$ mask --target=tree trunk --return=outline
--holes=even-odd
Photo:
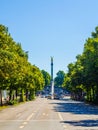
[[[95,103],[98,104],[98,86],[96,86],[95,98]]]
[[[35,91],[36,90],[32,89],[30,91],[29,99],[31,100],[35,99]]]
[[[24,91],[25,90],[21,89],[21,93],[20,100],[22,102],[24,102]]]
[[[95,87],[96,86],[92,87],[92,100],[94,103],[95,97]]]
[[[9,97],[9,101],[12,100],[12,90],[10,90]]]
[[[16,88],[16,100],[18,96],[18,92]]]
[[[28,90],[26,88],[26,101],[28,101]]]

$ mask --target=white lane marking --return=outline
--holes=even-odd
[[[59,112],[58,111],[58,115],[61,121],[63,121],[63,118]]]
[[[44,112],[43,115],[46,115]]]
[[[23,122],[24,125],[28,124],[26,123],[28,122]]]
[[[18,127],[21,129],[25,127],[23,126]]]
[[[67,128],[67,126],[63,125],[64,128]]]
[[[21,129],[25,127],[23,126],[27,124],[26,120],[25,123],[24,121],[20,127],[19,128]]]
[[[33,113],[25,120],[28,121],[33,117],[34,113]]]

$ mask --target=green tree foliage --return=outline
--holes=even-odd
[[[51,77],[49,73],[44,70],[40,71],[42,72],[45,82],[45,86],[51,85],[50,84]]]
[[[95,32],[92,32],[92,37],[94,38],[98,38],[98,25],[95,29]]]
[[[83,63],[85,74],[86,80],[87,80],[85,85],[87,90],[87,97],[88,95],[87,99],[90,101],[94,101],[98,99],[98,79],[97,81],[98,73],[98,38],[89,38],[86,42],[84,46],[84,50],[83,54],[84,58]]]
[[[1,95],[1,90],[5,90],[3,89],[9,90],[9,97],[10,103],[15,99],[17,99],[17,96],[20,95],[21,102],[25,100],[24,94],[25,95],[26,92],[26,100],[31,99],[35,98],[35,92],[39,90],[42,90],[44,86],[44,79],[42,74],[39,68],[35,66],[30,64],[28,61],[28,52],[23,50],[21,45],[20,43],[16,43],[8,32],[8,28],[3,25],[0,25],[0,93]],[[3,98],[0,95],[1,99]]]
[[[62,87],[64,80],[65,75],[64,71],[59,70],[57,73],[57,75],[54,80],[56,86]]]
[[[68,65],[68,72],[65,77],[63,85],[64,86],[69,88],[74,96],[75,100],[78,96],[79,97],[82,99],[82,95],[83,97],[85,93],[86,95],[86,100],[92,102],[97,103],[98,105],[98,79],[97,81],[98,77],[98,27],[96,27],[95,30],[95,32],[92,32],[92,37],[87,39],[84,45],[84,49],[82,55],[78,55],[76,58],[76,62]]]
[[[36,86],[35,89],[36,91],[41,90],[42,90],[45,84],[44,77],[43,79],[43,74],[42,74],[40,69],[38,67],[34,66],[33,65],[32,71],[34,75],[35,85]]]

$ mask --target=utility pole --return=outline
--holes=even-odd
[[[54,99],[54,87],[53,74],[53,57],[51,57],[51,92],[52,96],[51,94],[52,97],[50,98]]]

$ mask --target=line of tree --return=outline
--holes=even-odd
[[[50,75],[47,71],[43,70],[40,71],[42,72],[45,82],[45,86],[51,85],[50,84],[51,80],[51,76]]]
[[[46,83],[42,72],[41,71],[37,66],[33,65],[29,62],[28,61],[28,52],[24,51],[20,43],[16,43],[13,39],[8,31],[8,27],[3,26],[5,25],[0,25],[0,101],[2,106],[2,90],[7,90],[9,93],[9,101],[10,103],[14,103],[14,101],[18,100],[19,95],[20,97],[19,99],[20,101],[31,100],[35,98],[35,93],[38,91],[43,89]]]
[[[65,76],[65,72],[61,70],[59,70],[56,74],[56,76],[54,80],[54,82],[55,86],[62,87],[63,87],[63,84]]]
[[[76,100],[86,100],[90,102],[97,103],[98,105],[98,27],[96,27],[94,32],[91,33],[91,37],[89,37],[86,41],[84,45],[83,53],[81,55],[77,55],[76,57],[76,61],[74,63],[70,63],[68,66],[68,71],[65,76],[63,84],[63,86],[70,90],[72,94],[72,98]]]

